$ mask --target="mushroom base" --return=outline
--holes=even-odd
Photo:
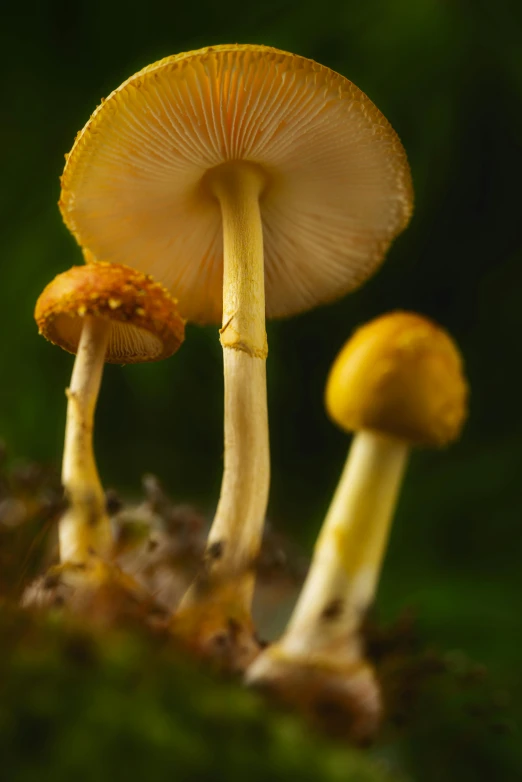
[[[315,727],[328,735],[360,745],[367,744],[375,737],[382,719],[382,705],[381,690],[372,667],[360,657],[351,664],[341,664],[330,658],[287,656],[276,643],[259,657],[247,672],[246,683],[266,694],[283,705],[299,712]]]
[[[236,580],[225,583],[201,588],[196,596],[193,592],[190,603],[183,605],[171,621],[171,631],[177,641],[190,653],[210,663],[221,671],[234,674],[244,672],[261,651],[262,645],[257,636],[251,616],[244,608],[238,596],[242,593],[241,585]]]
[[[90,621],[105,626],[110,626],[123,623],[140,625],[144,623],[153,628],[159,628],[166,623],[167,615],[165,610],[131,577],[114,564],[100,560],[92,561],[88,564],[66,563],[50,568],[46,574],[40,577],[27,587],[22,597],[22,607],[36,609],[61,609],[77,615],[87,615]]]

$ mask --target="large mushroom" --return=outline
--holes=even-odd
[[[104,363],[128,364],[155,361],[168,357],[177,351],[184,338],[184,322],[177,310],[176,303],[164,287],[146,275],[131,268],[115,264],[92,262],[87,265],[74,267],[56,277],[46,287],[36,302],[35,317],[40,333],[53,343],[76,355],[70,386],[67,390],[68,401],[62,476],[68,507],[59,523],[60,562],[83,566],[94,558],[107,557],[113,542],[104,494],[96,466],[92,442],[95,409],[102,377]]]
[[[337,356],[327,381],[326,402],[329,415],[343,430],[355,433],[346,463],[316,544],[310,570],[283,637],[255,660],[248,672],[248,682],[276,692],[283,700],[300,706],[310,716],[320,719],[320,704],[329,701],[337,724],[332,727],[356,740],[366,740],[376,731],[382,713],[381,696],[372,668],[364,658],[361,623],[374,598],[394,512],[410,448],[414,446],[445,447],[457,439],[466,419],[468,390],[459,349],[444,330],[426,318],[414,313],[398,311],[381,316],[357,330]]]
[[[224,473],[218,507],[208,540],[207,574],[214,583],[235,576],[235,588],[227,592],[234,605],[225,610],[248,617],[254,581],[249,569],[259,550],[269,490],[269,455],[265,364],[267,353],[265,317],[287,316],[339,298],[362,283],[376,270],[392,240],[407,225],[412,207],[412,186],[405,152],[395,132],[373,103],[350,80],[308,59],[261,45],[224,45],[168,57],[149,66],[128,79],[99,106],[76,139],[63,173],[60,206],[65,222],[80,243],[110,262],[124,262],[153,275],[176,293],[183,315],[196,323],[223,322],[220,332],[224,355],[225,419]]]

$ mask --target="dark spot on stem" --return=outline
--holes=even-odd
[[[261,650],[265,649],[269,646],[269,642],[263,639],[256,633],[254,633],[254,640]]]
[[[223,555],[224,549],[224,545],[223,541],[216,541],[209,546],[206,553],[208,558],[214,561],[220,560]]]
[[[241,629],[241,625],[233,618],[228,618],[228,627],[229,633],[232,639],[236,639],[240,633]]]
[[[50,590],[55,588],[60,585],[60,579],[59,575],[55,574],[50,574],[45,577],[43,584],[43,588],[46,590]]]
[[[229,648],[230,643],[230,639],[226,632],[220,632],[213,637],[211,643],[214,648],[218,651],[224,651]]]
[[[321,614],[321,617],[323,620],[330,621],[337,619],[341,614],[343,610],[343,601],[339,598],[332,601],[326,605]]]

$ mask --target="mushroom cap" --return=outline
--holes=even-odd
[[[81,245],[90,247],[97,256],[111,262],[124,262],[152,275],[176,293],[182,314],[194,322],[220,322],[222,313],[223,247],[221,210],[208,185],[207,171],[242,160],[261,167],[267,180],[260,201],[264,240],[266,313],[268,317],[288,316],[336,299],[358,286],[376,270],[394,237],[408,224],[412,209],[412,184],[405,151],[389,123],[365,94],[344,77],[311,60],[269,47],[256,45],[223,45],[168,57],[149,66],[128,79],[99,106],[77,138],[64,168],[60,205],[64,220]]]
[[[458,438],[467,414],[468,387],[464,376],[462,359],[456,344],[444,330],[426,318],[413,313],[397,311],[381,316],[358,329],[341,350],[330,371],[326,389],[326,407],[331,418],[342,428],[348,431],[367,429],[401,439],[411,444],[443,446]]]
[[[168,357],[177,351],[184,339],[184,322],[177,310],[176,302],[162,285],[154,281],[151,277],[126,266],[102,262],[93,262],[83,266],[76,266],[57,276],[46,287],[37,301],[34,315],[40,332],[45,338],[72,353],[76,353],[82,330],[84,317],[89,316],[112,321],[105,359],[107,363],[129,364],[156,361]]]

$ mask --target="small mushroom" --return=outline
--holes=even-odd
[[[168,357],[177,351],[184,338],[184,323],[177,310],[175,302],[164,287],[140,272],[122,265],[94,262],[87,265],[74,267],[59,275],[44,289],[36,304],[35,317],[40,333],[53,343],[76,355],[70,386],[66,392],[68,400],[62,475],[68,507],[59,523],[60,559],[62,563],[85,564],[93,555],[106,557],[113,543],[105,498],[96,466],[92,443],[94,414],[105,362],[123,364],[155,361]]]
[[[261,45],[224,45],[164,58],[129,78],[104,101],[78,135],[63,172],[60,204],[64,220],[79,242],[107,260],[126,263],[152,274],[177,293],[182,313],[193,322],[221,322],[225,391],[224,473],[218,507],[208,539],[206,579],[218,584],[233,577],[236,587],[222,591],[235,605],[222,608],[226,616],[242,614],[248,624],[254,581],[252,565],[259,553],[269,491],[269,448],[265,368],[267,352],[265,317],[289,316],[343,296],[366,280],[379,266],[392,240],[407,225],[412,209],[412,187],[406,155],[397,135],[372,102],[350,80],[308,59]],[[208,590],[192,589],[183,606],[198,602]]]
[[[409,312],[391,312],[361,327],[344,346],[333,365],[326,388],[326,407],[333,420],[344,430],[355,433],[347,461],[317,542],[309,573],[283,637],[256,660],[247,673],[249,683],[273,689],[285,699],[294,700],[309,712],[328,692],[328,700],[336,705],[337,721],[344,732],[359,741],[369,737],[380,723],[381,697],[372,668],[364,659],[360,634],[361,622],[374,597],[398,494],[410,448],[416,445],[442,448],[458,438],[466,416],[468,391],[459,350],[446,332],[426,318]]]

